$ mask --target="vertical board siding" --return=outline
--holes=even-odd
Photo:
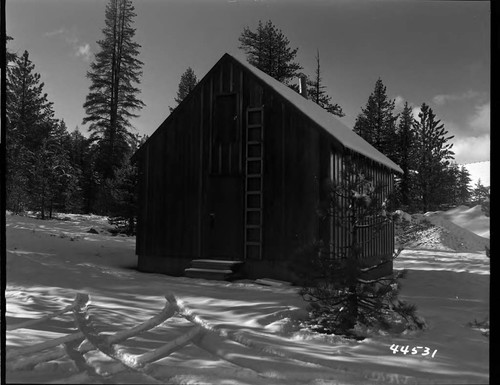
[[[200,240],[202,253],[200,255],[201,258],[205,258],[208,256],[206,242],[205,244],[206,233],[209,221],[209,199],[208,195],[209,181],[209,171],[211,168],[211,148],[212,138],[211,133],[212,111],[212,82],[209,78],[203,85],[202,92],[203,108],[203,112],[201,119],[203,126],[203,145],[204,151],[202,159],[202,171],[203,175],[202,186],[202,199],[201,203],[202,209],[202,216],[201,220],[202,224],[202,237]]]
[[[239,175],[239,164],[241,135],[239,131],[238,100],[237,94],[233,93],[215,94],[213,108],[212,143],[212,156],[210,173],[214,175]]]
[[[212,122],[213,114],[213,104],[214,82],[212,77],[208,79],[208,98],[206,99],[208,104],[207,109],[209,112],[207,128],[209,133],[208,150],[209,154],[209,158],[208,169],[212,171],[213,165],[212,159],[214,155],[213,152],[212,141],[213,143],[213,130],[212,126],[213,126]]]
[[[195,107],[199,108],[199,117],[200,115],[199,124],[199,158],[198,167],[199,165],[198,174],[198,197],[197,201],[198,205],[198,237],[197,242],[198,246],[197,253],[198,258],[202,258],[203,251],[202,250],[203,228],[204,223],[203,220],[204,215],[203,204],[203,188],[204,184],[203,180],[204,174],[203,170],[204,158],[204,143],[203,136],[204,126],[203,122],[204,112],[204,86],[202,85],[201,91]]]
[[[285,159],[286,167],[284,171],[285,188],[284,195],[279,198],[285,205],[285,236],[287,243],[286,255],[289,255],[318,240],[319,231],[317,214],[319,193],[319,176],[320,164],[319,160],[320,140],[319,131],[315,129],[310,120],[306,118],[291,106],[286,105],[286,134]]]
[[[140,179],[139,196],[140,202],[137,250],[138,255],[182,258],[207,257],[207,230],[209,223],[210,186],[213,166],[217,166],[219,173],[227,171],[235,178],[244,177],[247,146],[243,139],[247,136],[245,116],[248,108],[264,108],[263,181],[263,211],[260,218],[249,216],[248,220],[255,224],[262,220],[262,259],[269,261],[289,259],[290,255],[315,240],[324,239],[331,243],[331,251],[337,257],[344,255],[352,241],[348,230],[341,225],[346,222],[346,211],[336,207],[331,218],[320,220],[317,214],[318,204],[328,198],[321,183],[328,178],[341,184],[345,158],[348,153],[363,170],[368,178],[384,185],[384,195],[387,196],[393,187],[393,178],[390,170],[359,155],[342,150],[330,136],[288,102],[256,78],[245,68],[230,60],[223,60],[211,70],[196,89],[196,93],[183,103],[148,144],[138,161],[140,166]],[[236,94],[237,140],[226,148],[212,146],[214,131],[214,108],[217,96],[221,95]],[[366,228],[359,231],[359,238],[363,245],[362,258],[393,255],[394,231],[391,224],[376,232]],[[337,197],[339,207],[347,207],[348,199]],[[258,190],[260,186],[249,180],[248,188]],[[242,235],[245,230],[242,220]],[[230,167],[226,171],[219,167]],[[258,236],[250,232],[249,237]],[[255,149],[249,146],[249,152]]]
[[[242,174],[243,172],[243,158],[245,155],[243,141],[245,136],[244,127],[244,118],[243,120],[244,114],[243,108],[244,102],[244,98],[243,89],[244,91],[243,71],[240,69],[234,71],[233,79],[238,79],[238,81],[235,85],[236,89],[235,91],[238,95],[238,129],[240,133],[240,140],[239,144],[240,148],[239,165],[239,173]]]
[[[363,224],[371,226],[369,227],[358,229],[357,235],[361,248],[361,259],[374,258],[384,259],[392,256],[394,249],[394,228],[392,222],[388,221],[381,226],[377,224],[381,220],[378,218],[367,218]],[[351,231],[344,225],[349,223],[348,212],[348,198],[342,197],[337,197],[335,205],[331,207],[333,210],[333,215],[329,224],[330,228],[329,235],[330,250],[333,254],[333,258],[341,258],[345,256],[352,243]],[[388,169],[358,154],[350,152],[346,154],[349,158],[360,170],[365,177],[371,181],[377,189],[380,189],[380,203],[387,199],[393,188],[393,175]],[[334,183],[342,184],[347,182],[344,177],[345,162],[346,162],[345,156],[336,152],[331,152],[331,158],[330,175]]]
[[[234,75],[233,70],[234,72],[234,67],[232,63],[229,63],[229,91],[227,91],[231,93],[234,92]]]
[[[194,256],[199,252],[199,226],[195,225],[199,222],[199,214],[201,210],[199,199],[201,186],[199,169],[201,160],[200,148],[201,144],[200,125],[200,96],[192,97],[192,103],[182,106],[182,110],[176,112],[175,119],[171,120],[168,129],[164,130],[156,136],[155,140],[149,143],[146,154],[141,161],[144,175],[143,179],[147,181],[144,193],[144,200],[142,204],[141,217],[140,242],[141,252],[147,255],[163,256],[167,255],[184,256]]]
[[[263,259],[282,259],[284,254],[282,246],[283,228],[283,215],[284,197],[286,194],[283,183],[283,172],[284,168],[283,155],[283,119],[282,113],[283,106],[281,101],[272,97],[272,93],[265,89],[262,101],[264,106],[263,143],[262,147],[264,152],[263,157],[263,208],[264,208],[262,221],[263,235]]]
[[[248,92],[248,103],[247,107],[250,108],[257,108],[262,107],[263,103],[263,89],[261,85],[257,82],[251,78],[247,78],[247,85],[246,85]]]

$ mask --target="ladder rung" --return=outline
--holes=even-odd
[[[245,160],[245,227],[244,233],[245,249],[244,253],[246,259],[250,257],[261,259],[262,255],[263,233],[262,228],[263,212],[262,208],[263,202],[263,186],[264,180],[263,176],[264,168],[264,114],[263,107],[247,108],[246,119],[246,133],[245,137],[247,141],[245,149],[247,156]],[[255,191],[247,191],[247,189],[253,190]]]

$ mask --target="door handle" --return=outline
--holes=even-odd
[[[210,227],[213,228],[214,228],[215,224],[215,213],[211,213],[209,214],[210,216]]]

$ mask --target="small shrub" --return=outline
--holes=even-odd
[[[320,205],[319,215],[324,219],[328,218],[344,232],[342,245],[335,245],[331,239],[328,243],[319,241],[307,246],[297,254],[295,269],[302,287],[300,294],[310,305],[310,318],[305,322],[310,328],[323,333],[344,335],[361,339],[363,331],[374,329],[381,330],[397,329],[402,331],[424,329],[426,322],[416,315],[416,306],[397,299],[401,286],[399,280],[406,276],[406,271],[392,272],[392,261],[400,254],[401,249],[382,260],[375,260],[373,256],[367,255],[366,243],[374,241],[384,228],[391,225],[399,217],[388,210],[391,205],[386,186],[377,186],[352,164],[346,163],[341,179],[327,183],[328,200]],[[371,239],[361,239],[361,230],[370,233]],[[421,226],[431,226],[424,221]]]
[[[393,332],[400,333],[425,329],[426,325],[424,320],[417,316],[415,306],[397,298],[402,284],[398,281],[406,276],[406,270],[393,273],[387,276],[371,279],[364,279],[367,268],[347,260],[332,260],[327,257],[327,253],[322,252],[320,244],[315,244],[308,248],[308,252],[302,254],[302,264],[296,265],[296,274],[301,277],[300,283],[302,287],[299,293],[309,304],[309,319],[304,321],[304,325],[310,329],[321,333],[341,335],[352,338],[361,339],[371,332]]]

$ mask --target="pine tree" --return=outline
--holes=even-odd
[[[470,184],[472,180],[469,172],[466,167],[462,165],[459,172],[458,189],[459,204],[463,205],[468,203],[471,198],[471,193]]]
[[[413,144],[414,140],[413,127],[414,120],[411,107],[406,102],[399,118],[399,123],[396,135],[396,142],[395,157],[394,161],[400,166],[403,171],[403,175],[402,175],[398,185],[398,191],[400,199],[400,203],[406,207],[410,205],[411,193],[410,188],[411,186],[413,162],[412,161],[414,156],[413,151]]]
[[[436,204],[440,206],[441,209],[446,209],[460,205],[459,190],[459,186],[460,170],[456,162],[451,162],[446,168],[445,166],[441,180],[440,187],[436,189],[435,194],[435,200]]]
[[[70,163],[77,178],[74,187],[73,185],[71,191],[67,196],[65,206],[69,212],[80,213],[90,213],[94,212],[95,196],[97,183],[99,176],[95,168],[95,160],[96,156],[95,145],[93,145],[91,140],[82,135],[77,127],[69,136]]]
[[[249,27],[245,27],[239,38],[240,45],[239,48],[243,50],[247,56],[247,61],[251,64],[277,80],[288,85],[292,79],[299,76],[299,72],[302,68],[298,63],[294,61],[297,54],[298,48],[292,49],[288,39],[270,20],[265,24],[260,21],[255,32],[250,30]]]
[[[337,104],[331,104],[331,97],[327,94],[325,90],[326,86],[322,85],[322,81],[320,63],[320,59],[319,50],[317,51],[316,60],[317,64],[315,74],[313,80],[308,80],[308,99],[311,100],[326,110],[334,115],[341,117],[346,116],[343,112],[341,107]]]
[[[112,178],[115,170],[121,166],[125,160],[125,155],[128,151],[132,140],[130,119],[138,116],[133,112],[141,109],[145,104],[136,97],[140,91],[134,84],[139,84],[142,73],[141,68],[143,64],[138,58],[140,45],[134,41],[135,31],[133,27],[133,20],[136,15],[131,0],[109,0],[105,14],[105,26],[102,31],[104,35],[104,39],[97,42],[101,50],[95,55],[95,59],[86,75],[91,81],[90,91],[86,98],[84,106],[87,115],[83,120],[83,124],[90,123],[89,129],[92,138],[98,144],[98,167],[104,178]]]
[[[471,194],[472,202],[474,205],[482,204],[486,201],[489,201],[490,195],[490,187],[488,186],[484,186],[482,183],[480,179],[478,179],[478,180],[474,186],[474,187]]]
[[[479,178],[471,193],[472,204],[477,205],[481,205],[481,209],[485,216],[490,217],[490,195],[491,191],[489,186],[484,186]],[[489,248],[486,249],[489,258]]]
[[[31,200],[31,208],[39,212],[41,219],[45,219],[47,215],[51,219],[56,209],[59,211],[64,211],[65,196],[74,180],[74,174],[69,159],[69,154],[67,150],[66,142],[68,134],[64,122],[54,125],[51,134],[44,138],[39,148],[30,154],[29,183],[29,193]]]
[[[6,63],[7,67],[11,62],[14,62],[17,56],[16,54],[8,49],[6,49]],[[6,36],[6,43],[8,44],[9,40],[10,41],[14,39],[10,36]]]
[[[64,120],[60,120],[54,127],[51,133],[50,138],[56,151],[52,165],[52,183],[51,187],[52,193],[51,199],[49,202],[49,218],[55,211],[64,212],[74,212],[70,209],[74,207],[73,199],[78,190],[78,183],[80,175],[79,170],[74,167],[71,161],[71,153],[72,149],[71,142],[71,137]]]
[[[419,120],[415,122],[414,126],[415,138],[414,146],[415,150],[416,188],[420,198],[422,211],[427,211],[431,209],[437,209],[439,204],[439,190],[443,188],[442,178],[454,154],[451,149],[453,145],[449,142],[454,136],[447,136],[448,133],[439,119],[438,121],[433,111],[427,104],[423,103],[419,115]]]
[[[302,278],[300,294],[310,303],[310,318],[306,323],[312,328],[328,334],[332,333],[358,337],[356,329],[368,327],[390,329],[400,323],[408,329],[425,327],[425,323],[417,316],[415,306],[398,299],[400,287],[399,280],[405,277],[405,270],[382,276],[375,272],[393,261],[399,254],[401,250],[395,251],[392,258],[380,260],[377,255],[361,255],[362,249],[369,250],[369,244],[374,241],[381,229],[393,221],[393,214],[387,211],[388,201],[382,192],[385,186],[376,185],[351,163],[346,162],[341,180],[328,186],[328,200],[320,211],[322,218],[333,218],[336,226],[342,229],[346,243],[341,245],[329,244],[321,242],[306,247],[304,253],[300,253],[294,264],[297,274]],[[361,232],[368,230],[371,237],[365,235],[361,237]]]
[[[7,76],[6,99],[7,116],[10,123],[9,130],[9,138],[11,142],[18,143],[22,141],[25,146],[30,149],[36,148],[41,143],[41,139],[47,135],[50,129],[54,113],[52,108],[53,103],[48,101],[47,94],[43,92],[44,84],[41,80],[39,74],[34,72],[35,67],[29,58],[29,54],[26,50],[21,57],[15,59],[14,65],[10,67]]]
[[[396,124],[397,116],[394,115],[395,101],[389,100],[386,92],[386,88],[379,77],[375,85],[375,89],[369,97],[366,107],[362,109],[362,113],[357,116],[353,131],[359,135],[381,152],[392,160],[396,160],[397,156],[397,149],[394,140],[396,132]]]
[[[137,219],[137,194],[138,170],[136,166],[129,163],[122,166],[116,173],[115,178],[107,181],[107,186],[113,199],[113,205],[110,214],[109,222],[116,227],[116,231],[124,233],[128,235],[135,235]]]
[[[30,184],[29,172],[32,165],[33,155],[44,145],[44,141],[48,138],[54,124],[52,103],[48,101],[47,94],[43,92],[44,83],[40,80],[40,75],[35,72],[35,67],[29,58],[29,54],[26,50],[21,57],[16,57],[12,65],[8,67],[6,90],[6,112],[8,124],[8,132],[6,144],[6,156],[8,171],[6,181],[7,201],[7,207],[15,212],[21,212],[29,206],[29,197],[28,188]]]
[[[188,94],[194,89],[198,82],[195,74],[191,67],[188,67],[186,71],[181,75],[180,83],[179,84],[176,98],[174,99],[177,105],[181,103]],[[175,109],[169,106],[170,112],[171,112]]]
[[[69,139],[65,123],[54,118],[53,103],[48,101],[47,94],[43,92],[44,84],[30,59],[26,50],[21,57],[15,57],[13,63],[9,66],[8,73],[6,98],[9,133],[7,143],[8,177],[7,181],[8,207],[16,212],[20,212],[28,209],[38,211],[43,220],[48,212],[50,218],[55,209],[64,210],[64,198],[75,178],[69,160],[69,151],[68,147]]]
[[[105,182],[110,193],[113,203],[111,207],[109,221],[116,228],[116,232],[123,233],[130,235],[135,235],[137,220],[138,201],[137,200],[138,176],[138,167],[128,162],[118,169],[114,178]],[[131,149],[131,153],[135,152],[147,139],[147,135],[141,138],[136,134],[134,143]]]

